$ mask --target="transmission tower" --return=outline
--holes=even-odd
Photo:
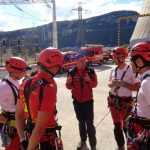
[[[56,7],[55,0],[0,0],[0,5],[9,5],[24,4],[33,4],[44,3],[49,4],[47,3],[52,3],[53,5],[53,47],[58,48],[57,32],[56,15]]]
[[[84,39],[84,29],[82,15],[83,8],[82,7],[82,2],[78,2],[78,8],[74,9],[72,9],[78,11],[78,26],[77,35],[76,42],[77,48],[79,48],[85,44]],[[87,11],[86,9],[85,11]]]

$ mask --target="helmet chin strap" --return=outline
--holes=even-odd
[[[122,64],[125,62],[123,61],[121,62],[119,58],[120,57],[117,57],[118,61],[119,62],[118,67]]]
[[[55,74],[48,70],[47,67],[46,67],[43,65],[39,63],[38,64],[41,68],[52,76],[52,78],[58,73],[56,72]]]
[[[50,71],[46,69],[48,68],[42,67],[43,71],[44,70],[52,76],[52,78],[56,75],[54,74]]]
[[[13,72],[10,76],[15,80],[20,80],[20,77],[14,73]]]
[[[136,68],[136,72],[139,73],[139,71],[145,67],[147,66],[145,65],[144,65],[141,67],[139,67],[135,61],[132,62],[135,64]]]

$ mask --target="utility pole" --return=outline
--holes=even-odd
[[[52,0],[53,6],[53,47],[58,48],[58,43],[57,34],[57,30],[56,17],[56,5],[55,0]]]
[[[58,48],[57,34],[57,30],[56,17],[56,5],[55,0],[0,0],[0,5],[9,5],[22,4],[20,5],[25,4],[32,4],[43,3],[47,3],[45,4],[50,3],[54,4],[53,5],[53,30],[52,28],[53,32],[53,47]]]

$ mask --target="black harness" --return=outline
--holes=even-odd
[[[134,129],[134,124],[136,123],[143,127],[145,129],[139,132],[141,132],[145,130],[148,132],[149,132],[149,133],[146,137],[145,136],[141,142],[145,150],[147,149],[147,143],[150,137],[150,124],[150,119],[145,118],[137,116],[137,104],[135,107],[134,113],[130,116],[129,116],[128,120],[129,119],[127,124],[128,128],[126,129],[128,129],[127,134],[128,138],[131,140],[129,148],[130,147],[132,147],[136,149],[134,146],[138,141],[135,139],[137,138],[136,133]],[[150,77],[150,74],[146,74],[143,78],[142,81],[148,77]],[[137,99],[138,93],[137,91],[136,100],[136,105],[137,103]]]
[[[138,89],[135,99],[135,103],[136,103],[134,112],[132,117],[134,118],[137,117],[137,99],[139,91]],[[150,74],[146,74],[142,79],[142,81],[148,77],[150,77]]]
[[[95,73],[94,69],[91,68],[87,66],[86,65],[85,70],[89,76],[92,81],[94,78],[94,73]],[[69,70],[68,75],[69,77],[69,74],[72,78],[72,80],[74,80],[75,76],[74,78],[75,74],[78,72],[77,66],[73,69]],[[81,88],[83,88],[83,77],[79,77]],[[73,86],[73,81],[72,83]]]
[[[147,74],[143,77],[142,81],[148,77],[150,77],[150,74]]]
[[[11,125],[11,121],[15,121],[15,112],[12,112],[6,111],[2,109],[1,108],[1,113],[4,117],[8,118],[7,119],[6,123],[2,124],[4,123],[0,123],[0,128],[2,135],[1,133],[2,144],[2,145],[6,147],[9,146],[10,143],[8,141],[15,136],[16,136],[16,134],[17,132],[15,127]],[[15,105],[16,105],[18,97],[19,97],[19,93],[18,95],[19,91],[18,88],[11,82],[7,79],[5,78],[1,80],[4,81],[9,85],[12,90],[14,97],[15,101]],[[7,141],[6,139],[7,136]]]
[[[113,106],[118,109],[120,110],[123,109],[128,109],[130,107],[132,107],[127,105],[128,106],[122,106],[122,104],[120,103],[124,102],[128,103],[132,101],[132,97],[131,96],[126,98],[119,97],[117,93],[117,90],[121,87],[117,87],[113,90],[116,92],[116,95],[111,95],[113,94],[109,93],[109,97],[114,101],[112,102],[108,102],[108,107]],[[123,79],[128,70],[130,66],[128,64],[127,68],[123,73],[120,80],[124,80]],[[118,67],[116,67],[115,70],[115,77],[117,80],[117,73]]]
[[[122,75],[120,80],[124,80],[123,79],[130,66],[128,65],[127,69],[124,71]],[[117,80],[117,71],[119,67],[116,67],[115,70],[115,77]],[[116,87],[115,90],[116,91],[121,87]],[[117,94],[117,93],[116,92],[116,94]]]
[[[88,74],[91,80],[92,79],[94,78],[94,69],[91,68],[87,66],[86,65],[85,70]],[[75,75],[78,71],[77,67],[76,67],[73,69],[69,70],[68,75],[71,75],[71,77],[74,77]]]
[[[18,89],[13,83],[8,80],[9,79],[4,78],[4,79],[1,80],[4,81],[11,87],[14,97],[15,101],[15,105],[16,105],[18,97],[19,90]]]
[[[38,87],[40,87],[39,100],[40,104],[38,109],[40,110],[41,104],[42,104],[43,96],[43,88],[50,83],[46,80],[42,78],[37,81],[31,86],[32,80],[34,78],[29,78],[26,83],[24,89],[24,95],[27,108],[28,114],[29,114],[29,118],[27,119],[27,123],[26,130],[27,132],[32,133],[33,128],[34,130],[35,125],[32,121],[30,110],[29,102],[31,93]],[[57,125],[57,126],[50,128],[46,128],[45,133],[46,134],[54,133],[57,130],[61,131],[59,130],[61,130],[61,126]],[[54,111],[55,115],[57,114],[57,110]]]
[[[124,80],[123,79],[130,66],[128,65],[127,69],[123,72],[123,73],[120,80]],[[115,77],[117,80],[117,71],[119,67],[116,67],[115,70]]]
[[[32,92],[33,91],[38,87],[40,87],[39,100],[40,101],[39,110],[40,110],[41,105],[43,97],[43,90],[44,86],[45,86],[50,83],[48,81],[44,79],[40,79],[37,81],[31,86],[32,80],[34,78],[29,78],[26,83],[24,89],[24,95],[27,108],[29,116],[29,120],[32,121],[31,116],[29,104],[30,96]]]
[[[15,106],[17,104],[17,100],[19,96],[18,92],[19,94],[19,92],[18,88],[11,82],[7,79],[5,78],[1,80],[4,81],[9,85],[12,90],[14,96],[15,102]],[[15,113],[13,112],[9,112],[2,109],[1,111],[2,115],[10,120],[15,120]]]
[[[139,91],[139,89],[136,94],[136,97],[133,98],[135,98],[135,102],[136,106],[135,105],[134,115],[137,116],[137,98]],[[148,77],[150,77],[150,74],[146,74],[142,79],[142,81]]]

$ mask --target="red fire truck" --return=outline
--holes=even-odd
[[[101,62],[103,62],[103,53],[102,49],[103,45],[86,44],[85,46],[80,48],[79,53],[80,53],[86,56],[87,64],[90,66],[94,65],[92,64],[97,64],[101,65]]]
[[[60,73],[62,73],[69,70],[70,69],[72,69],[76,64],[75,58],[76,54],[76,52],[72,51],[68,51],[66,52],[62,52],[63,56],[64,56],[62,68],[61,67]]]

